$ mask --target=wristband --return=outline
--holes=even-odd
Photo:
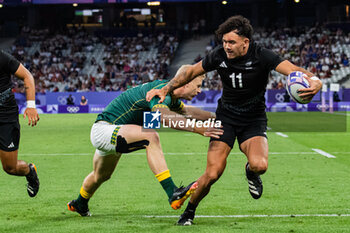
[[[35,100],[28,100],[27,103],[27,108],[36,108]]]
[[[314,76],[310,78],[310,79],[315,81],[320,80],[317,76]]]

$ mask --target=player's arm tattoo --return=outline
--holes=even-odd
[[[166,91],[169,93],[178,88],[186,84],[192,80],[193,79],[191,73],[188,72],[187,67],[182,67],[177,73],[175,77],[165,86]]]

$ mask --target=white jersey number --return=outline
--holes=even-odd
[[[239,88],[243,88],[242,75],[242,73],[238,73],[237,75],[234,73],[233,73],[229,76],[232,80],[232,84],[233,88]],[[238,81],[238,87],[236,85],[236,78]]]

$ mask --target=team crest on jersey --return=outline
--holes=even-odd
[[[223,61],[219,66],[223,68],[227,68],[227,66],[225,62]]]

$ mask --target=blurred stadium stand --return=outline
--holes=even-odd
[[[333,1],[301,0],[298,4],[293,0],[233,0],[223,4],[219,1],[161,1],[160,6],[148,6],[144,1],[122,1],[128,3],[117,3],[121,1],[100,1],[89,4],[53,4],[60,1],[16,0],[0,0],[0,47],[14,54],[35,76],[38,92],[75,91],[115,91],[122,90],[147,81],[170,78],[181,64],[193,63],[199,60],[216,44],[213,33],[219,24],[231,15],[241,14],[250,19],[256,31],[254,39],[265,46],[272,49],[285,58],[315,73],[327,83],[340,83],[346,87],[350,87],[349,75],[350,37],[349,2],[340,0]],[[218,74],[211,72],[204,84],[204,90],[219,90],[221,86]],[[267,88],[282,88],[284,77],[273,71]],[[15,91],[23,92],[23,85],[15,80]]]

